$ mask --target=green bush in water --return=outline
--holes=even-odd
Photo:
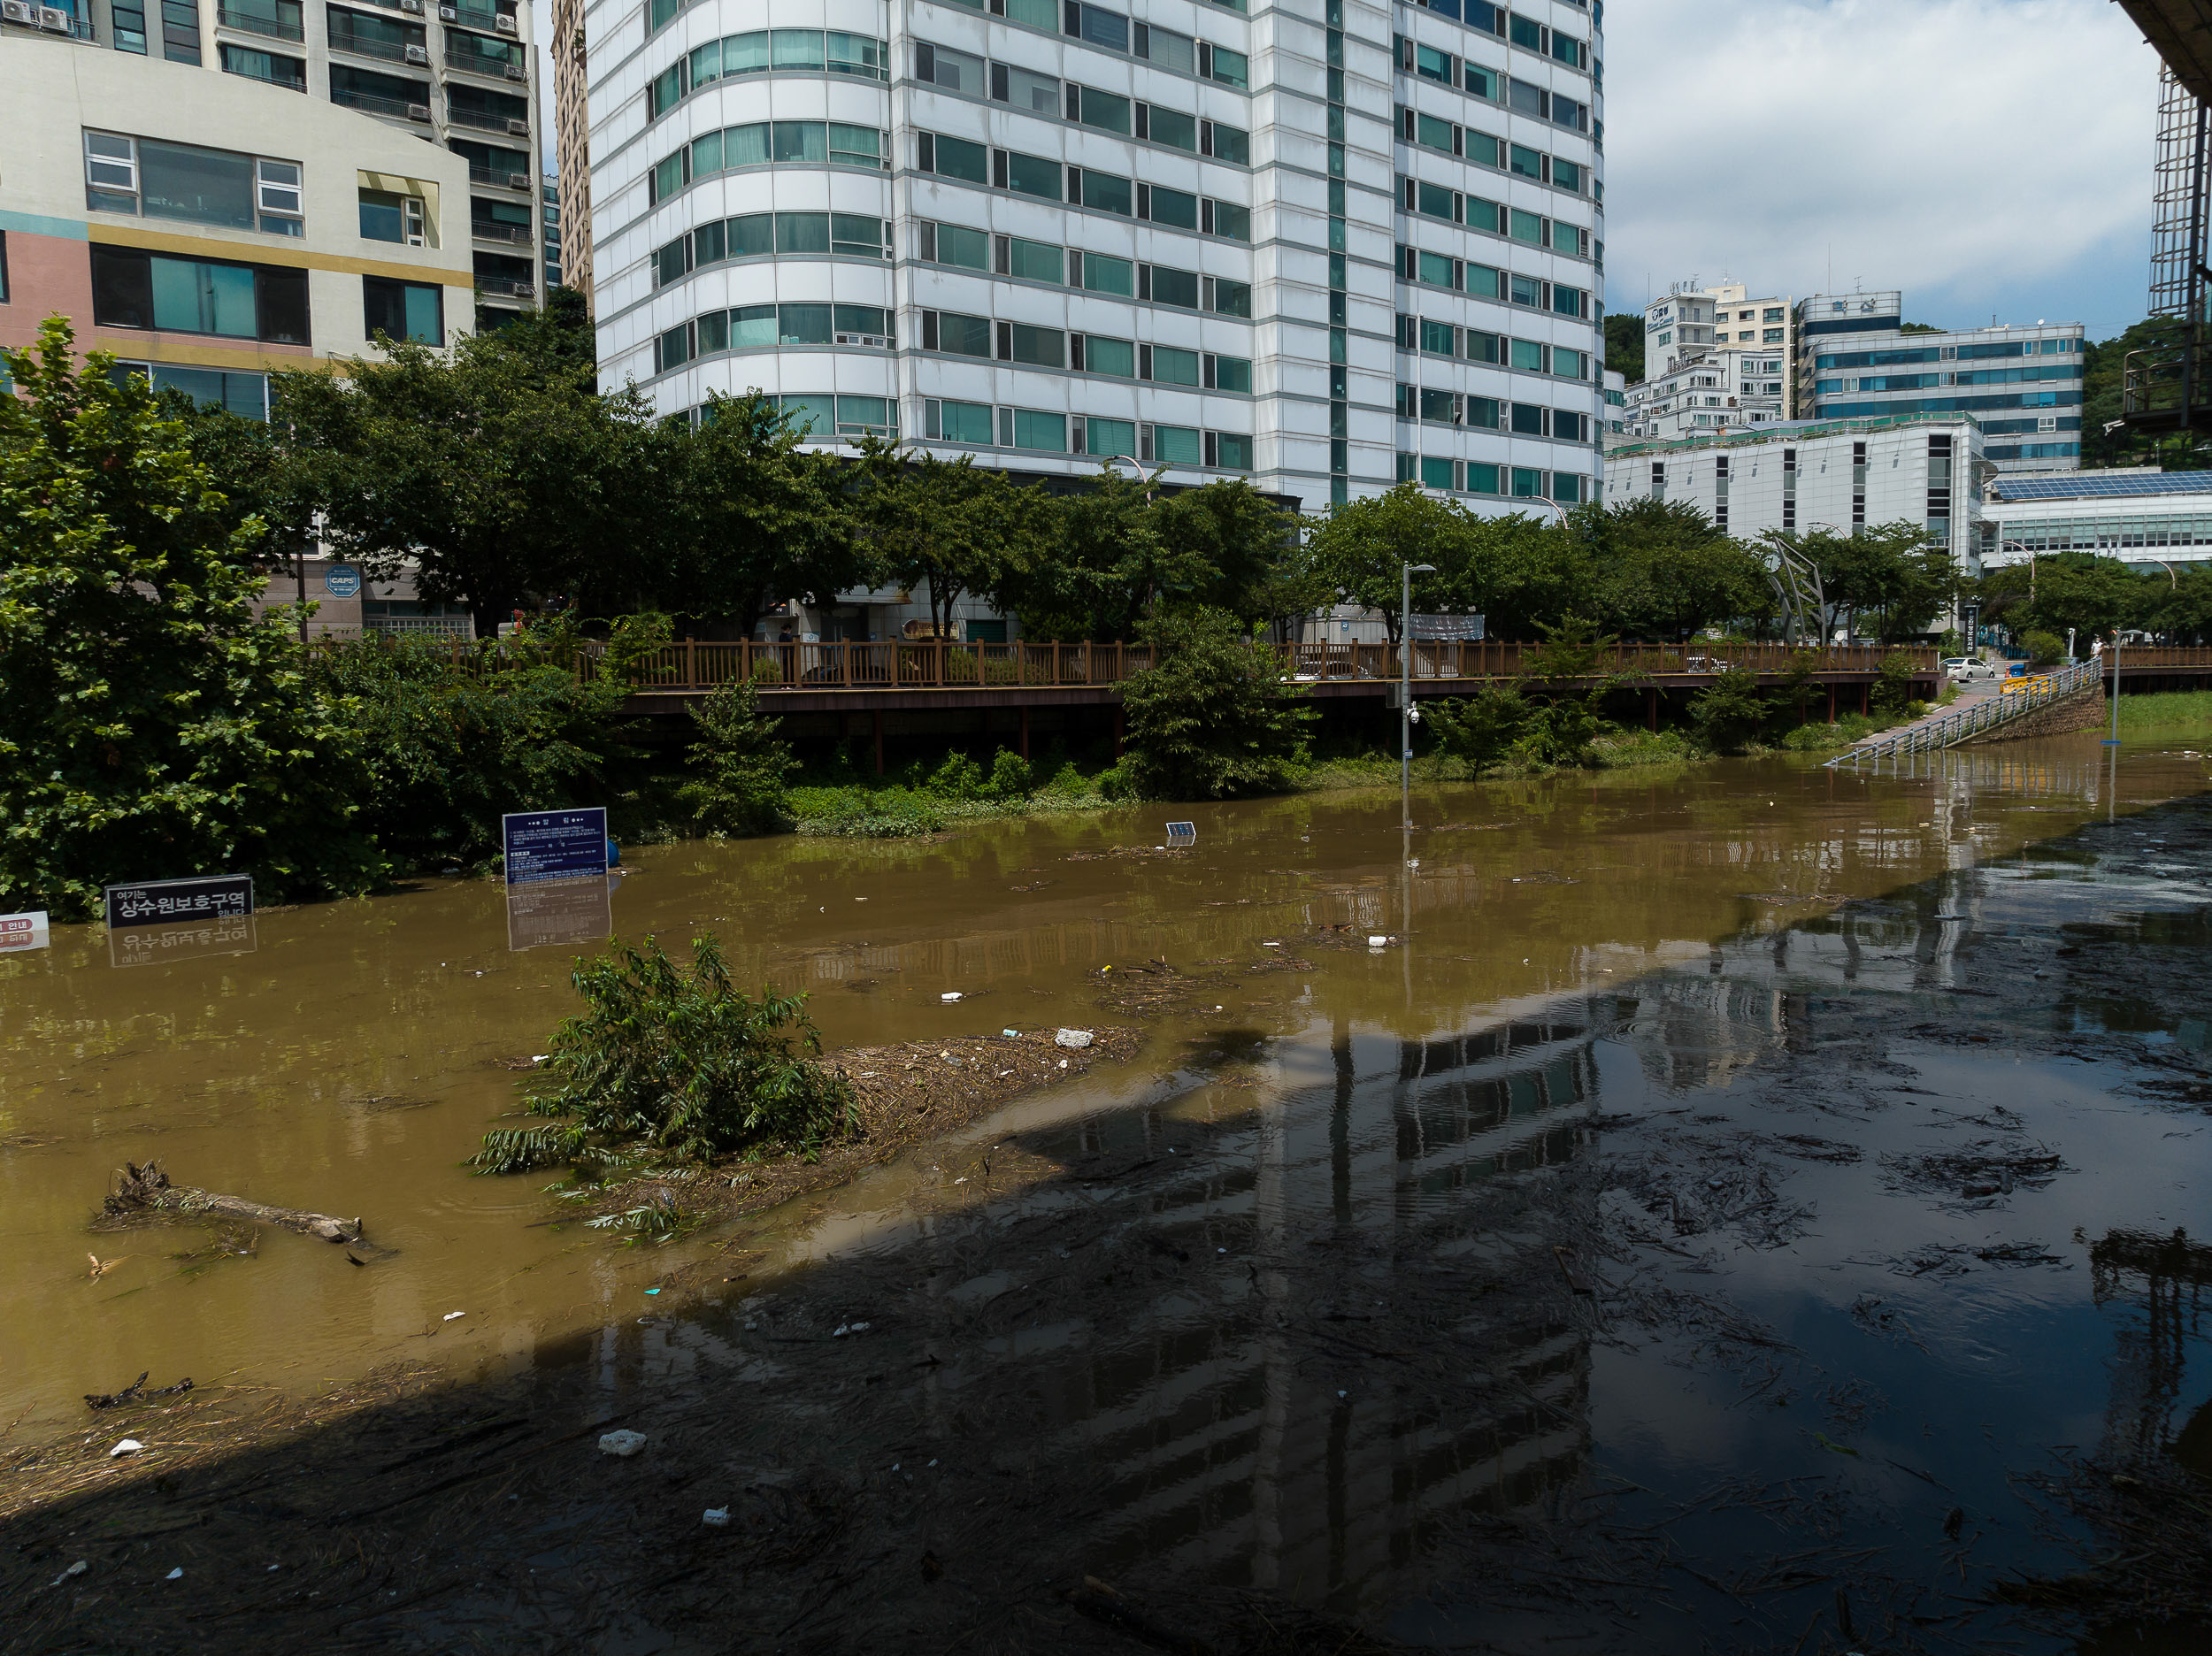
[[[1517,686],[1486,686],[1469,697],[1442,699],[1425,704],[1421,710],[1440,751],[1464,764],[1471,773],[1479,773],[1503,762],[1531,724],[1537,710],[1522,694]]]
[[[780,827],[789,816],[788,777],[798,767],[787,746],[777,738],[780,719],[759,712],[757,686],[751,680],[733,680],[686,709],[701,736],[688,752],[696,775],[680,790],[680,796],[705,827],[725,832],[759,832]]]
[[[558,1086],[528,1095],[524,1110],[546,1124],[488,1132],[472,1165],[497,1174],[644,1150],[690,1162],[753,1151],[810,1149],[849,1129],[855,1116],[849,1088],[841,1079],[809,1061],[821,1052],[818,1033],[805,1013],[805,995],[750,997],[733,988],[718,942],[711,937],[695,939],[690,969],[677,965],[650,936],[641,949],[624,943],[579,964],[571,979],[587,1009],[564,1021],[553,1039],[547,1068]]]
[[[1709,686],[1693,699],[1689,709],[1692,724],[1701,743],[1716,753],[1740,754],[1756,739],[1775,709],[1762,690],[1755,672],[1732,665],[1719,674]]]
[[[1026,799],[1034,790],[1034,779],[1029,762],[1002,747],[995,754],[987,789],[989,797],[1003,801],[1012,802]]]
[[[1875,712],[1893,717],[1905,716],[1911,700],[1914,670],[1911,659],[1901,652],[1893,652],[1885,657],[1871,692],[1870,705]]]

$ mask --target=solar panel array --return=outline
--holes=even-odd
[[[2212,471],[2106,475],[2092,471],[2052,477],[2000,477],[1993,485],[1999,500],[2023,501],[2133,497],[2172,494],[2212,494]]]

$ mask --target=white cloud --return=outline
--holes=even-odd
[[[2149,238],[2158,60],[2121,10],[2106,0],[1615,0],[1607,15],[1607,257],[1610,308],[1633,309],[1678,280],[1743,280],[1765,291],[1810,294],[1835,288],[1905,288],[1909,310],[1951,309],[1960,326],[1996,308],[2104,323],[2140,314]]]

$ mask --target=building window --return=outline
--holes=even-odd
[[[163,364],[130,362],[116,364],[111,371],[119,384],[127,374],[145,379],[154,392],[180,391],[203,406],[216,408],[245,418],[265,420],[267,414],[267,376]]]
[[[6,238],[4,230],[0,230],[0,305],[10,302],[10,293],[6,252]]]
[[[307,272],[303,270],[176,257],[95,242],[90,248],[95,319],[100,326],[180,332],[303,345],[310,343]]]
[[[425,246],[425,205],[422,198],[364,188],[358,192],[359,234],[364,239],[418,247]]]
[[[930,441],[987,448],[992,442],[992,410],[988,405],[932,399],[926,402],[925,436]]]
[[[88,207],[91,210],[165,218],[296,237],[303,234],[300,164],[129,135],[86,130],[83,134]]]
[[[407,282],[376,277],[364,277],[365,334],[373,339],[380,333],[395,341],[407,341],[435,347],[443,345],[442,308],[443,288],[439,284]]]
[[[306,88],[305,60],[222,42],[219,48],[220,65],[225,73],[261,80],[282,88],[303,93]]]

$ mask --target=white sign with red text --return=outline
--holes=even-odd
[[[26,911],[0,916],[0,953],[15,952],[48,947],[50,941],[48,911]]]

